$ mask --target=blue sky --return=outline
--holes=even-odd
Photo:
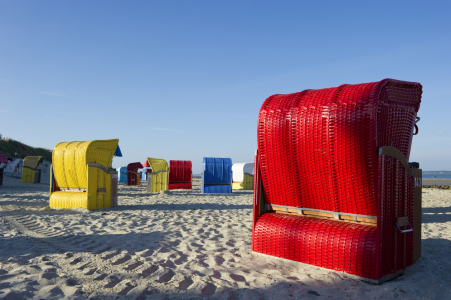
[[[0,1],[0,133],[33,146],[52,149],[58,142],[65,141],[119,138],[124,158],[115,158],[114,167],[137,161],[143,162],[147,156],[169,159],[192,160],[194,173],[201,173],[203,156],[231,157],[233,162],[252,162],[256,144],[256,124],[259,110],[264,100],[272,94],[298,92],[303,90],[374,81],[390,78],[420,82],[423,86],[423,98],[420,110],[419,134],[413,138],[411,161],[419,161],[423,170],[451,170],[451,42],[450,1],[308,1],[130,1]]]

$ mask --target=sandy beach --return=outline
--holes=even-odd
[[[422,182],[423,186],[451,186],[451,179],[425,179],[423,178]]]
[[[5,299],[324,299],[446,299],[451,291],[451,190],[423,189],[423,251],[421,260],[407,269],[403,276],[378,286],[352,279],[344,273],[326,270],[312,266],[257,254],[251,251],[251,231],[252,191],[235,191],[230,195],[200,194],[200,179],[195,179],[192,191],[178,190],[155,194],[146,193],[146,183],[136,187],[119,186],[119,208],[90,211],[82,209],[56,210],[48,208],[48,176],[43,174],[42,184],[22,184],[19,179],[6,176],[0,190],[0,298]]]

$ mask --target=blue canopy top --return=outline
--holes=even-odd
[[[118,157],[122,157],[122,154],[119,146],[118,144],[116,151],[115,152],[115,156]]]

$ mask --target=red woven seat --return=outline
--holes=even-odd
[[[344,85],[334,88],[304,91],[299,93],[271,96],[263,103],[258,120],[258,152],[256,156],[255,171],[253,247],[254,251],[341,271],[380,282],[395,276],[418,258],[418,236],[421,240],[421,212],[414,211],[414,193],[418,195],[421,210],[421,186],[415,188],[415,180],[421,177],[421,170],[409,167],[408,162],[416,116],[420,104],[422,89],[420,84],[389,79],[378,82],[353,85]],[[406,231],[411,225],[415,231]]]
[[[343,271],[363,277],[372,277],[372,267],[376,259],[376,227],[356,224],[332,221],[292,215],[287,215],[276,213],[267,213],[260,217],[254,230],[255,238],[253,242],[254,251],[314,265],[321,267]],[[273,243],[266,243],[269,239]]]

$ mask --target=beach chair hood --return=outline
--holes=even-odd
[[[112,160],[119,141],[118,139],[112,139],[110,140],[103,140],[68,142],[63,142],[56,145],[53,150],[52,159],[54,175],[56,182],[59,187],[76,188],[87,188],[88,181],[87,174],[87,168],[89,163],[93,163],[98,164],[107,169],[111,166]]]

